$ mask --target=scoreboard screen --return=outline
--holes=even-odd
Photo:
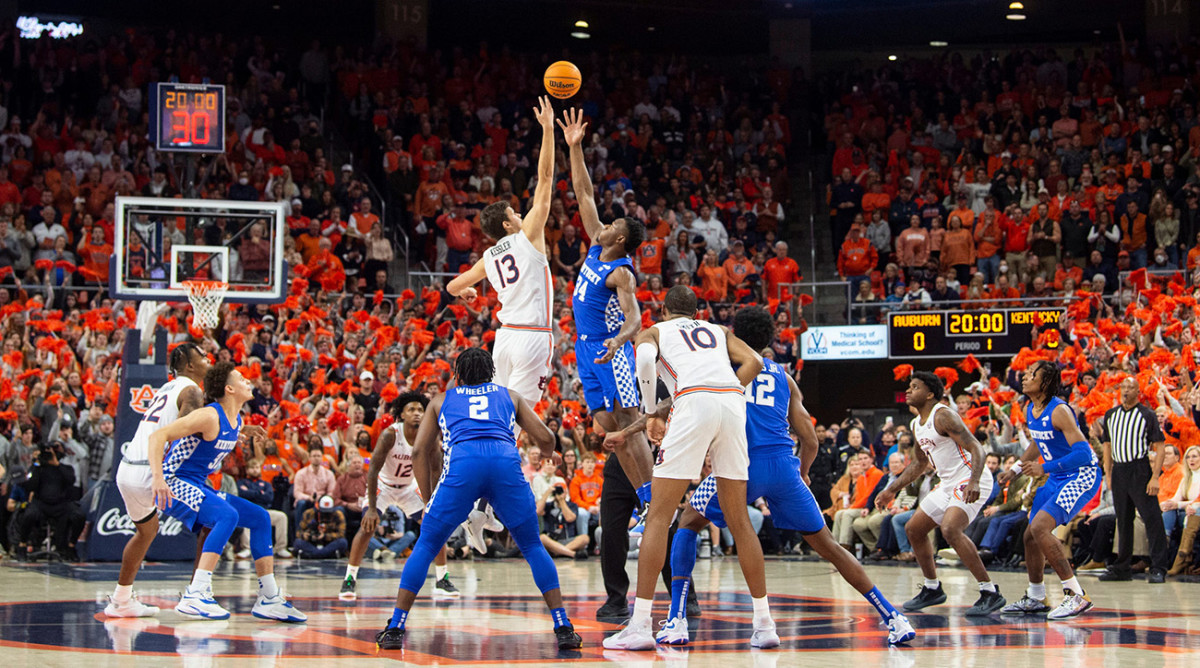
[[[961,357],[972,353],[975,357],[991,356],[1011,356],[1032,344],[1032,331],[1040,320],[1042,330],[1059,327],[1059,322],[1065,312],[1064,308],[1023,308],[1019,309],[996,309],[981,311],[899,311],[888,313],[889,357],[895,359],[914,359],[936,357]]]
[[[225,151],[225,89],[223,85],[202,84],[155,83],[150,85],[150,135],[157,151],[168,152],[220,153]]]

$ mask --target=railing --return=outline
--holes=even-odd
[[[851,322],[851,284],[846,281],[816,281],[779,284],[775,295],[771,297],[780,301],[781,306],[784,306],[784,290],[796,298],[786,305],[790,310],[793,322],[798,322],[802,316],[809,325],[822,325],[845,324]],[[826,321],[824,317],[833,313],[828,307],[833,294],[845,300],[846,308],[844,312],[845,320]],[[814,299],[808,306],[800,306],[799,295],[807,294]],[[821,300],[821,293],[831,297]],[[840,307],[836,312],[841,313]]]

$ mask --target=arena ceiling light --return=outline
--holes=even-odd
[[[584,20],[578,20],[574,23],[574,27],[586,29],[590,27],[588,21]]]
[[[569,34],[574,38],[583,40],[590,39],[591,36],[590,33],[582,31],[574,31]]]
[[[1006,15],[1006,19],[1013,21],[1018,21],[1025,20],[1026,16],[1023,10],[1025,9],[1022,2],[1011,2],[1009,5],[1008,12]]]
[[[890,55],[886,58],[890,61],[896,61],[898,60],[898,56],[893,54],[894,55]]]
[[[931,47],[948,47],[949,43],[945,41],[934,40],[929,43]]]

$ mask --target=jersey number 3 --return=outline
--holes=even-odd
[[[516,265],[515,259],[512,254],[507,254],[495,262],[495,267],[501,283],[502,288],[515,283],[519,277],[519,271]],[[503,263],[504,268],[500,267]]]
[[[474,420],[489,420],[488,408],[490,399],[486,396],[476,396],[469,399],[469,417]]]

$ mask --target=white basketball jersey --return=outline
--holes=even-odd
[[[123,450],[124,458],[133,462],[143,462],[148,460],[148,438],[153,432],[176,421],[179,416],[178,400],[181,392],[188,387],[198,387],[195,382],[186,377],[177,376],[156,391],[132,439]]]
[[[503,238],[495,246],[485,251],[483,260],[488,280],[497,293],[502,308],[497,316],[502,325],[547,328],[551,327],[553,287],[548,258],[533,245],[523,232],[518,231]]]
[[[658,329],[659,353],[658,367],[665,382],[676,397],[692,391],[729,391],[742,392],[743,388],[732,368],[728,354],[726,335],[719,327],[711,323],[683,318],[677,318],[653,325]]]
[[[379,473],[378,479],[381,484],[398,488],[407,486],[413,481],[412,447],[407,441],[404,435],[402,423],[395,423],[388,428],[395,433],[395,441],[382,468]]]
[[[936,403],[924,424],[915,420],[914,434],[920,447],[933,463],[938,477],[943,481],[955,481],[970,475],[972,461],[969,453],[961,449],[952,438],[938,433],[934,425],[935,417],[940,410],[954,410],[940,403]]]

